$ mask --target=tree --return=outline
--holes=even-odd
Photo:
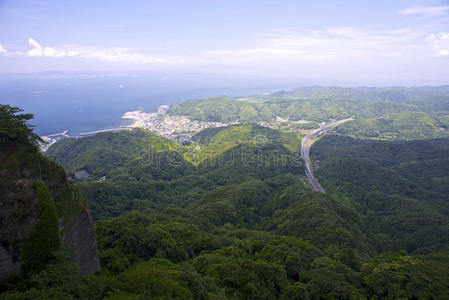
[[[12,143],[25,144],[34,144],[34,145],[38,142],[43,142],[41,138],[37,135],[32,132],[32,126],[27,122],[35,117],[31,114],[17,114],[23,110],[16,107],[12,107],[8,105],[0,105],[0,146],[6,146]]]

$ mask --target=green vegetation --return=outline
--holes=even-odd
[[[6,287],[5,299],[23,299],[40,297],[104,299],[445,299],[449,293],[449,208],[449,138],[445,137],[449,118],[448,88],[359,88],[353,89],[312,87],[244,99],[213,98],[202,101],[194,100],[172,106],[169,113],[186,115],[199,120],[246,123],[222,128],[211,128],[196,134],[191,145],[183,146],[141,130],[102,134],[82,139],[68,139],[56,142],[46,154],[61,163],[73,178],[77,170],[86,170],[91,177],[74,181],[76,190],[84,196],[95,220],[101,270],[98,274],[84,277],[55,252],[47,265],[24,281],[13,283]],[[326,135],[312,146],[311,155],[317,177],[328,193],[313,192],[305,176],[303,163],[299,156],[301,134],[271,129],[251,123],[276,121],[276,117],[292,120],[330,121],[350,116],[356,119],[337,128],[338,135]]]
[[[293,133],[284,133],[260,126],[248,124],[223,128],[209,129],[193,137],[198,143],[185,147],[151,134],[143,135],[149,138],[144,140],[134,139],[135,134],[143,134],[141,130],[117,133],[108,133],[107,138],[102,134],[97,135],[98,140],[92,141],[93,137],[82,139],[65,139],[51,146],[46,155],[57,159],[61,157],[61,163],[73,174],[77,168],[87,170],[92,176],[80,182],[79,186],[83,194],[87,197],[92,215],[96,218],[116,216],[134,209],[159,208],[168,204],[180,205],[188,199],[194,199],[199,192],[204,193],[218,186],[241,183],[245,181],[261,180],[287,173],[297,175],[302,173],[302,161],[299,157],[300,136]],[[87,149],[77,156],[72,155],[90,144],[93,149],[107,149],[109,144],[120,144],[114,149],[118,157],[124,157],[119,166],[114,168],[116,162],[104,163],[104,156],[95,157],[95,150]],[[105,174],[107,179],[103,183],[97,180]],[[129,156],[129,149],[133,149],[133,154]],[[159,145],[174,145],[170,148]]]
[[[410,139],[419,139],[440,137],[448,135],[448,126],[444,122],[441,117],[435,117],[423,112],[402,112],[404,113],[390,114],[383,115],[375,118],[359,119],[352,122],[349,122],[337,128],[337,133],[350,135],[358,137],[381,139]],[[446,119],[449,115],[445,115]]]
[[[89,275],[84,277],[80,272],[79,268],[68,260],[68,253],[64,249],[60,249],[52,253],[52,259],[46,264],[42,270],[33,272],[29,276],[29,277],[18,282],[12,282],[1,288],[9,290],[0,295],[0,299],[17,300],[54,299],[99,299],[103,289],[102,282],[98,280],[98,276]]]
[[[65,139],[54,145],[46,152],[47,156],[52,158],[61,163],[72,177],[77,170],[86,170],[89,174],[101,177],[111,170],[124,165],[126,161],[139,159],[141,155],[147,154],[153,152],[169,151],[170,150],[175,151],[181,148],[178,144],[172,141],[161,137],[153,133],[138,129],[128,132],[121,132],[115,133],[111,132],[107,132],[77,140],[73,139]]]
[[[311,156],[314,161],[320,161],[317,177],[329,193],[342,200],[355,202],[357,209],[375,235],[378,249],[384,251],[394,251],[406,249],[408,253],[427,253],[446,250],[449,237],[445,230],[449,227],[449,212],[447,205],[449,187],[444,179],[448,174],[449,138],[432,140],[404,141],[393,142],[389,141],[361,140],[338,136],[328,136],[316,142],[312,149]]]
[[[21,265],[22,271],[26,274],[34,270],[39,270],[43,269],[45,265],[51,261],[52,257],[52,252],[58,249],[61,245],[56,208],[53,200],[49,193],[47,186],[42,182],[36,182],[34,185],[38,197],[41,203],[41,208],[40,219],[24,242],[21,248]]]
[[[196,143],[185,152],[185,159],[201,168],[211,169],[213,165],[220,163],[222,167],[227,162],[231,162],[236,159],[245,160],[247,164],[281,164],[282,161],[288,162],[292,161],[291,153],[300,150],[301,141],[301,136],[292,132],[283,132],[253,124],[244,124],[218,128],[210,128],[203,131],[194,136],[193,139]],[[239,168],[243,164],[232,164],[232,168]]]
[[[237,121],[246,122],[254,122],[258,117],[256,106],[253,104],[247,103],[243,101],[238,101],[222,97],[215,97],[205,100],[190,100],[179,104],[175,104],[170,107],[169,113],[177,115],[188,115],[191,119],[204,121],[217,122],[233,122]],[[271,120],[272,116],[267,114],[267,120]]]
[[[29,142],[34,143],[41,141],[40,137],[33,133],[31,128],[27,121],[33,118],[33,114],[17,114],[22,111],[21,109],[7,105],[0,105],[0,147],[6,147],[12,144],[28,144]]]
[[[321,99],[327,99],[340,100],[345,99],[355,101],[360,103],[383,102],[390,102],[403,103],[408,102],[415,103],[423,101],[431,102],[437,100],[448,100],[449,85],[433,87],[413,87],[409,88],[401,87],[388,87],[384,88],[370,87],[342,88],[344,87],[329,87],[313,86],[296,88],[290,91],[282,91],[276,92],[260,97],[256,97],[257,100],[261,101],[274,98],[298,98]]]
[[[194,139],[195,143],[176,152],[161,148],[157,159],[142,163],[129,158],[122,166],[111,169],[103,182],[88,179],[79,181],[77,187],[86,198],[96,222],[102,272],[94,278],[98,283],[96,298],[122,299],[144,297],[166,299],[296,299],[350,298],[367,299],[372,297],[409,298],[440,298],[449,292],[446,275],[449,270],[449,259],[445,254],[449,241],[445,228],[449,228],[446,190],[441,184],[449,174],[444,162],[448,159],[448,139],[395,142],[356,139],[340,136],[328,136],[318,141],[312,148],[312,160],[320,161],[317,173],[328,194],[312,192],[304,176],[302,163],[296,164],[292,157],[301,137],[249,124],[202,131]],[[108,142],[113,143],[135,132],[109,135]],[[113,148],[120,154],[130,148],[138,149],[139,145],[127,143],[125,147]],[[268,157],[274,151],[283,151],[281,155],[258,163],[257,157]],[[422,176],[419,170],[434,175],[435,180],[416,180]],[[261,144],[254,140],[260,135],[266,136]],[[441,192],[428,189],[438,185]],[[243,158],[232,153],[247,153]],[[70,143],[82,143],[81,139]],[[170,157],[172,162],[164,163]],[[85,286],[81,278],[79,284]]]
[[[310,129],[311,125],[317,127],[316,122],[328,122],[353,117],[355,121],[346,124],[337,130],[341,133],[361,137],[391,139],[412,139],[431,138],[449,135],[449,86],[440,87],[402,88],[365,88],[307,87],[273,93],[268,95],[237,99],[218,97],[202,100],[192,100],[172,105],[169,110],[169,114],[180,115],[186,115],[195,120],[227,122],[261,122],[274,123],[278,117],[291,121],[306,120],[313,121],[312,123],[294,124],[294,128]]]
[[[300,140],[301,136],[292,132],[284,132],[253,124],[246,124],[244,125],[205,129],[194,136],[193,140],[196,141],[202,145],[207,145],[206,150],[215,150],[212,148],[218,148],[216,153],[220,153],[233,147],[237,143],[252,143],[261,146],[270,143],[276,143],[281,144],[292,151],[299,149],[301,144]]]
[[[1,299],[70,299],[74,297],[82,276],[78,267],[70,263],[71,249],[65,249],[64,237],[78,217],[81,209],[85,209],[83,205],[81,196],[73,190],[67,182],[66,174],[63,168],[55,162],[43,156],[39,151],[36,143],[42,141],[33,132],[26,122],[33,116],[16,114],[21,110],[7,106],[0,106],[0,128],[0,212],[1,280],[0,287]],[[80,234],[85,234],[83,230],[88,228],[78,228]],[[82,224],[86,227],[93,224]]]

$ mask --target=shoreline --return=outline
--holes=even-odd
[[[160,105],[157,112],[153,113],[146,113],[141,109],[133,111],[129,111],[122,114],[119,120],[118,124],[112,125],[105,128],[94,129],[90,131],[79,132],[77,135],[69,135],[69,129],[66,129],[61,132],[57,133],[52,133],[40,136],[44,141],[44,143],[39,143],[39,148],[41,152],[45,152],[53,144],[61,139],[66,138],[80,138],[99,133],[113,131],[130,130],[137,127],[142,127],[144,129],[145,121],[138,117],[138,113],[149,115],[157,114],[162,112],[165,114],[168,109],[168,105]],[[135,121],[131,124],[124,125],[123,122],[126,119],[133,120]],[[133,112],[136,115],[132,116]],[[128,115],[130,117],[125,117]]]

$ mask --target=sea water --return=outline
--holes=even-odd
[[[140,108],[147,112],[154,112],[161,104],[170,104],[189,99],[195,99],[225,95],[233,97],[270,91],[278,87],[275,82],[271,85],[266,82],[260,82],[236,78],[202,74],[124,74],[102,73],[74,73],[49,72],[32,74],[0,74],[0,104],[6,104],[19,107],[27,113],[34,113],[34,119],[30,122],[35,128],[35,132],[40,135],[52,134],[68,130],[69,136],[75,136],[85,132],[129,125],[133,121],[120,118],[125,112],[135,110]]]

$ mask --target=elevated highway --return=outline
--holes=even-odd
[[[306,170],[306,174],[310,183],[315,191],[319,191],[320,192],[325,193],[325,191],[319,183],[316,177],[314,176],[312,168],[309,154],[310,148],[315,141],[319,139],[319,137],[327,133],[331,129],[345,122],[352,120],[352,118],[348,118],[327,124],[328,125],[323,125],[309,133],[302,139],[301,148],[301,156],[305,162]]]

